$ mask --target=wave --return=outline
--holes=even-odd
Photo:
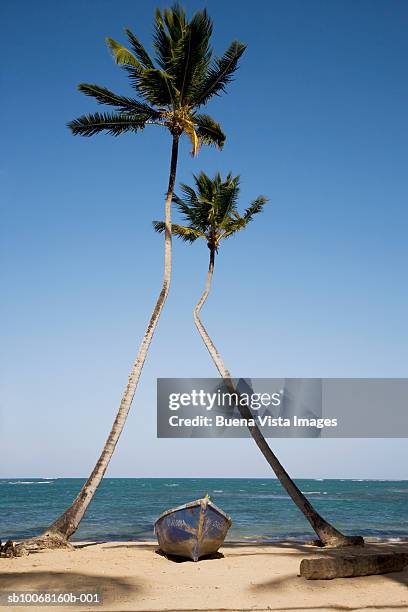
[[[9,481],[8,484],[36,484],[36,481]]]
[[[53,481],[10,481],[6,484],[18,485],[22,485],[41,484],[53,484]]]
[[[252,493],[247,495],[247,497],[251,497],[250,498],[255,500],[264,499],[279,499],[286,500],[290,499],[287,495],[271,494],[264,494]]]
[[[222,493],[225,491],[221,490],[213,490],[214,493]]]
[[[170,484],[165,484],[166,487],[176,487],[180,485],[177,483],[172,483]]]
[[[399,537],[391,537],[386,539],[388,540],[386,541],[393,542],[400,542],[404,541],[403,538]]]

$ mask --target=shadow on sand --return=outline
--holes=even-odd
[[[345,555],[364,555],[369,553],[392,552],[408,552],[408,542],[368,543],[363,547],[357,547],[334,549],[317,548],[309,545],[295,542],[282,542],[262,545],[262,552],[253,553],[247,550],[239,552],[241,544],[227,543],[226,547],[238,552],[229,552],[228,556],[235,556],[257,554],[263,554],[272,556],[276,554],[282,555],[282,549],[292,548],[308,557],[312,554],[319,556],[335,557]],[[353,581],[358,580],[363,581],[377,578],[386,579],[408,587],[408,566],[401,572],[396,572],[374,576],[365,576],[349,578],[339,578],[331,580],[319,580],[307,581],[311,589],[319,590],[324,584],[326,588],[331,583],[337,584],[341,582],[346,586],[349,580]],[[296,575],[289,575],[273,578],[265,582],[254,584],[250,587],[254,592],[270,591],[272,596],[278,588],[295,588],[300,580],[306,580]],[[350,606],[343,604],[323,605],[319,608],[342,612],[362,609],[367,610],[408,610],[408,589],[407,591],[407,603],[397,604],[389,603],[357,606]],[[276,611],[319,610],[318,606],[307,607],[303,605],[298,607],[271,607],[270,609]],[[278,553],[267,549],[279,548]],[[287,556],[295,554],[288,551]],[[258,545],[252,543],[249,547]]]
[[[106,549],[112,549],[119,548],[139,550],[145,550],[153,552],[160,556],[161,556],[172,562],[177,563],[195,563],[192,559],[180,557],[175,555],[169,555],[160,550],[157,546],[157,544],[141,544],[137,543],[133,544],[127,544],[120,545],[116,544],[111,546],[109,545],[103,547]],[[199,561],[204,560],[220,559],[224,558],[224,554],[220,552],[213,553],[215,554],[208,555],[201,557]]]
[[[99,593],[104,605],[115,602],[121,598],[130,596],[141,593],[142,587],[137,585],[123,577],[119,578],[103,575],[96,575],[73,572],[40,571],[36,572],[11,572],[3,573],[1,579],[1,590],[50,592],[48,591],[55,591],[59,593]]]
[[[191,559],[165,553],[159,549],[155,549],[155,553],[175,563],[196,563]],[[220,559],[224,558],[224,554],[220,552],[217,552],[212,554],[200,557],[199,561],[206,560],[213,560]]]

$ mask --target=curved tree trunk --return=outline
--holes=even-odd
[[[91,474],[70,507],[50,525],[42,535],[17,545],[16,553],[18,554],[30,549],[45,547],[49,548],[66,546],[68,540],[77,529],[105,473],[125,423],[130,408],[153,335],[160,315],[169,291],[171,275],[172,251],[171,226],[171,206],[176,177],[179,136],[173,136],[169,181],[165,204],[165,244],[163,284],[130,374],[116,417],[101,454]]]
[[[290,477],[270,448],[261,431],[257,425],[253,426],[248,424],[247,426],[255,442],[284,488],[288,494],[309,522],[319,538],[322,545],[333,546],[358,545],[365,544],[362,536],[346,536],[321,517]],[[230,372],[226,368],[220,355],[200,319],[199,313],[209,294],[212,281],[215,259],[215,252],[210,249],[210,262],[204,291],[194,310],[194,320],[197,328],[221,376],[232,392],[240,394],[233,384]],[[237,406],[241,414],[247,421],[253,418],[248,406]]]

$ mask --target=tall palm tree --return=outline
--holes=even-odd
[[[69,508],[50,525],[42,536],[29,543],[36,547],[45,546],[50,547],[66,545],[68,538],[75,532],[101,481],[110,461],[130,408],[153,334],[169,291],[171,272],[171,205],[176,175],[179,139],[185,133],[192,143],[192,154],[196,156],[201,145],[214,145],[220,149],[224,145],[225,136],[220,126],[211,116],[199,112],[213,97],[222,94],[233,77],[246,46],[238,41],[233,41],[221,57],[215,57],[210,46],[213,24],[205,10],[199,11],[188,22],[185,11],[176,3],[171,9],[157,10],[155,15],[153,43],[155,57],[154,61],[136,36],[129,30],[125,29],[129,42],[129,49],[108,37],[107,43],[117,64],[124,68],[137,95],[133,98],[119,95],[102,86],[83,83],[77,88],[86,95],[95,98],[98,103],[114,107],[114,111],[84,115],[72,121],[68,125],[73,134],[88,137],[101,133],[107,133],[116,136],[127,132],[137,133],[149,126],[159,126],[168,130],[172,140],[169,180],[165,202],[165,218],[164,273],[162,287],[134,363],[114,422],[101,454],[90,476]]]
[[[230,172],[224,181],[218,172],[212,180],[202,171],[198,176],[194,176],[195,188],[181,184],[182,198],[175,194],[173,200],[187,225],[172,224],[172,233],[186,242],[192,243],[201,237],[206,243],[209,250],[209,264],[204,291],[194,309],[194,322],[221,376],[230,390],[239,395],[231,376],[200,318],[200,312],[208,297],[211,287],[216,255],[219,250],[221,242],[247,227],[255,215],[261,213],[267,200],[263,195],[254,200],[241,216],[237,209],[239,193],[239,176],[233,177]],[[290,477],[270,448],[258,426],[249,424],[249,419],[253,418],[248,406],[237,403],[242,416],[246,419],[249,431],[268,463],[291,498],[307,519],[319,537],[319,543],[332,546],[357,545],[364,542],[360,536],[346,536],[321,517]],[[164,232],[166,227],[164,222],[153,222],[156,231]]]

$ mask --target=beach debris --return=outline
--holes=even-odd
[[[3,546],[0,540],[0,556],[11,557],[22,557],[27,556],[32,552],[37,552],[48,549],[65,548],[69,550],[75,550],[74,546],[65,539],[53,534],[43,534],[45,535],[35,537],[25,540],[14,542],[12,540],[8,540]]]
[[[15,556],[15,549],[13,541],[9,540],[6,541],[4,545],[2,543],[0,539],[0,556],[8,557],[12,557]]]
[[[189,558],[196,562],[201,557],[215,554],[223,543],[232,522],[231,518],[211,502],[208,493],[205,497],[164,512],[155,522],[155,530],[161,551],[167,555]]]
[[[408,564],[408,553],[403,553],[390,552],[386,553],[376,553],[357,555],[346,555],[331,557],[318,557],[302,560],[300,566],[300,576],[309,580],[342,578],[382,574],[402,571]]]

